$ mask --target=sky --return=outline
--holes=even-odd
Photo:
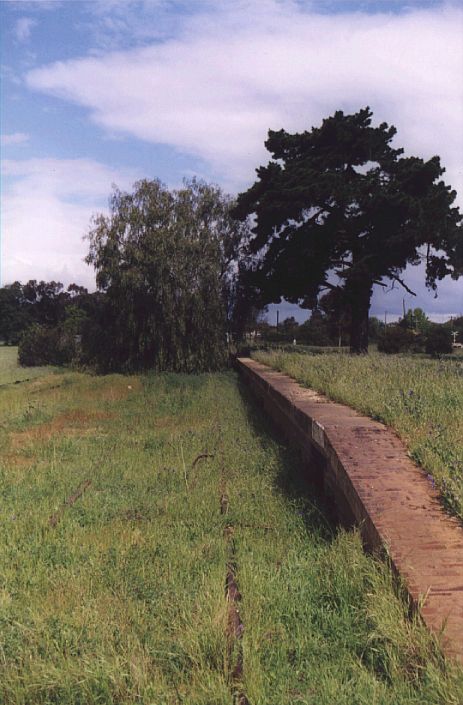
[[[90,0],[0,0],[2,84],[0,104],[1,160],[1,285],[33,278],[78,283],[94,288],[94,271],[83,262],[88,245],[84,239],[95,213],[106,212],[113,185],[128,191],[139,178],[158,178],[174,189],[194,174],[235,194],[247,189],[255,180],[255,169],[269,160],[264,144],[269,128],[295,132],[310,129],[338,109],[353,113],[369,104],[376,124],[386,121],[398,128],[395,144],[405,148],[405,154],[428,158],[438,153],[446,170],[444,180],[457,191],[457,202],[463,211],[463,0]],[[371,314],[394,319],[406,308],[422,307],[435,321],[463,314],[463,281],[442,280],[436,297],[426,290],[421,267],[408,269],[404,280],[418,295],[413,297],[399,287],[375,288]],[[309,315],[283,302],[270,310],[270,319],[295,314],[300,321]]]

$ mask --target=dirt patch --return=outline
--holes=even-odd
[[[96,411],[86,411],[82,409],[75,409],[56,416],[56,421],[65,425],[80,426],[99,420],[114,418],[114,414],[108,412]]]
[[[50,421],[39,425],[34,426],[24,431],[10,433],[10,447],[13,449],[19,449],[31,444],[40,443],[44,443],[59,435],[75,436],[86,435],[90,432],[95,432],[99,429],[94,426],[88,429],[88,425],[97,421],[112,418],[114,415],[106,412],[91,412],[80,409],[75,409],[58,415]]]
[[[33,458],[24,455],[18,454],[9,454],[2,457],[2,463],[7,467],[11,467],[20,468],[29,466],[33,464],[34,460]]]
[[[154,427],[158,429],[164,429],[177,428],[179,425],[179,419],[174,416],[167,416],[163,417],[155,418],[154,417],[153,422]]]
[[[28,389],[28,393],[33,394],[37,394],[42,392],[46,392],[62,387],[64,378],[63,376],[54,374],[55,375],[47,375],[33,380],[32,379]]]

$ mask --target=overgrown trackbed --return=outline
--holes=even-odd
[[[66,372],[0,390],[0,470],[1,474],[0,571],[0,701],[13,705],[161,703],[199,705],[239,702],[255,705],[306,703],[313,705],[421,704],[458,705],[463,699],[462,673],[447,663],[420,624],[408,619],[406,603],[395,595],[390,569],[364,554],[358,534],[332,528],[322,509],[295,484],[297,460],[271,437],[260,415],[240,396],[234,375],[99,377]]]

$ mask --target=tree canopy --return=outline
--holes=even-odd
[[[133,193],[124,193],[116,189],[110,199],[110,216],[96,216],[89,236],[90,248],[87,261],[95,266],[98,287],[105,295],[105,306],[83,344],[86,349],[89,336],[94,342],[95,361],[107,369],[135,369],[152,368],[160,370],[195,371],[215,369],[225,361],[227,320],[233,306],[236,265],[239,250],[247,225],[230,218],[231,199],[218,188],[194,179],[178,190],[170,191],[158,180],[145,180],[135,183]]]
[[[17,281],[0,289],[0,339],[7,344],[17,344],[23,332],[30,326],[34,324],[47,327],[55,327],[64,323],[65,319],[69,317],[70,308],[79,309],[83,315],[86,301],[91,297],[84,287],[72,284],[65,290],[62,283],[53,281],[48,282],[42,281],[30,280],[24,284]]]
[[[401,285],[412,293],[401,275],[408,264],[426,263],[426,285],[435,290],[437,281],[448,275],[457,278],[463,270],[463,248],[460,211],[453,205],[456,193],[440,179],[444,171],[437,155],[426,161],[420,158],[403,156],[403,150],[391,146],[397,129],[382,122],[377,128],[372,126],[372,113],[367,106],[351,116],[339,111],[324,120],[321,126],[302,133],[290,134],[283,130],[270,132],[265,144],[273,159],[268,164],[257,169],[258,180],[247,192],[240,194],[234,214],[242,219],[251,215],[256,219],[250,246],[255,257],[252,274],[253,285],[260,290],[266,303],[279,302],[282,296],[291,302],[314,306],[321,291],[330,290],[340,291],[345,306],[349,309],[351,330],[351,351],[366,352],[368,347],[368,313],[374,283],[385,285],[384,278]]]

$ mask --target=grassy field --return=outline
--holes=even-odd
[[[22,368],[17,365],[17,357],[18,347],[2,346],[0,348],[0,388],[8,384],[12,384],[21,382],[39,377],[51,372],[51,368],[35,367]]]
[[[270,436],[264,422],[240,394],[234,374],[190,376],[163,375],[94,377],[66,371],[0,389],[0,703],[8,705],[209,705],[232,704],[232,689],[244,690],[252,705],[462,705],[463,673],[445,662],[421,624],[407,619],[407,605],[396,596],[389,568],[363,553],[358,534],[332,528],[320,507],[305,497],[295,480],[297,460]],[[231,524],[234,528],[236,572],[242,598],[240,609],[244,626],[242,683],[232,683],[224,586],[229,546],[223,530]],[[225,493],[230,501],[227,515],[220,512],[220,499]]]
[[[345,403],[366,414],[394,428],[406,444],[412,457],[422,466],[429,476],[429,480],[439,488],[445,506],[463,520],[463,360],[447,360],[443,361],[405,356],[390,356],[374,353],[366,357],[333,354],[320,356],[313,356],[274,352],[270,353],[257,352],[253,356],[258,360],[290,375],[304,385],[322,392],[332,399]]]

